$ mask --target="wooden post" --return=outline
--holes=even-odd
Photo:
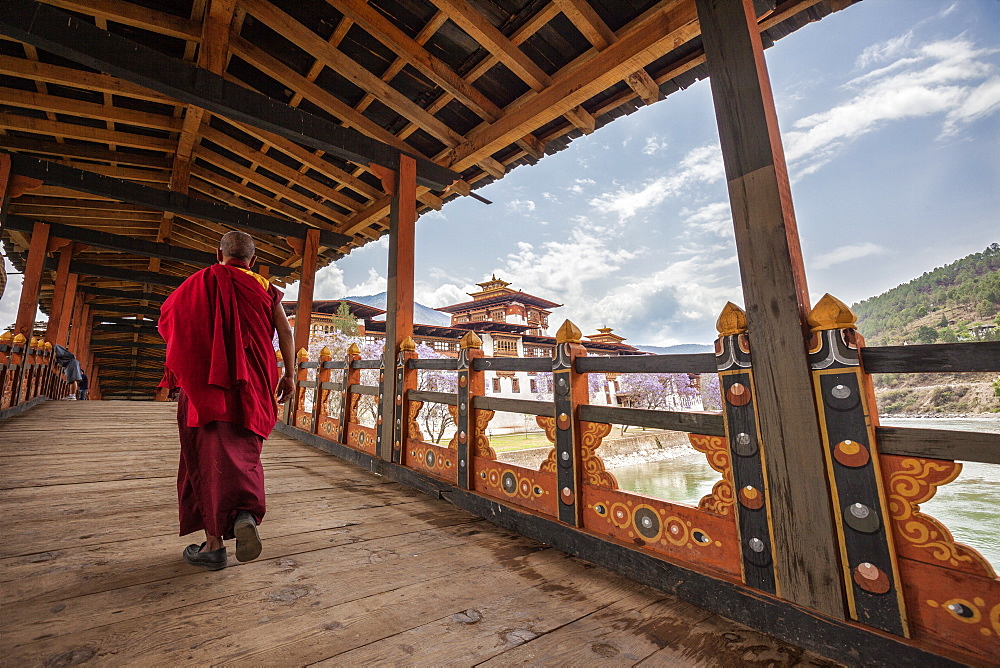
[[[394,462],[403,464],[405,459],[404,453],[407,440],[410,436],[409,421],[410,413],[409,402],[406,392],[417,387],[417,370],[408,368],[408,360],[417,358],[416,345],[411,337],[406,337],[401,343],[395,369],[395,417],[393,429],[392,457]]]
[[[758,415],[772,505],[775,568],[781,597],[839,619],[846,618],[835,532],[823,459],[819,424],[813,399],[805,336],[809,302],[788,179],[768,76],[752,0],[696,0],[728,183],[750,335],[752,336]]]
[[[557,465],[558,513],[560,521],[576,526],[581,525],[582,506],[580,502],[582,470],[581,430],[578,407],[589,402],[588,382],[586,374],[577,373],[575,369],[575,359],[587,356],[586,350],[582,344],[582,331],[573,323],[567,319],[556,333],[556,344],[553,361],[553,387],[555,430],[555,448]]]
[[[352,343],[348,348],[345,360],[345,368],[343,372],[343,385],[341,397],[341,411],[338,426],[337,442],[347,445],[348,439],[348,429],[353,411],[353,404],[358,398],[351,393],[351,385],[360,385],[361,370],[352,368],[352,363],[361,360],[360,349],[356,343]]]
[[[875,432],[878,416],[870,377],[860,367],[859,351],[864,345],[863,337],[857,332],[855,315],[846,304],[826,293],[811,312],[808,321],[813,335],[810,352],[816,406],[819,411],[828,478],[832,481],[831,498],[836,514],[837,533],[842,562],[842,577],[852,619],[896,635],[909,636],[905,605],[890,525],[889,502],[885,493]]]
[[[54,344],[67,346],[78,282],[78,275],[74,273],[69,274],[67,283],[60,306],[60,316],[57,328],[49,340]]]
[[[21,403],[20,399],[25,371],[27,341],[23,334],[18,333],[13,337],[9,364],[12,377],[9,406],[16,406]]]
[[[23,335],[27,341],[31,339],[38,305],[38,294],[42,278],[49,235],[50,226],[46,223],[36,222],[33,227],[28,256],[24,272],[21,292],[15,327],[13,331],[15,336],[19,334]]]
[[[69,269],[73,253],[73,244],[71,243],[59,252],[59,256],[50,315],[45,333],[46,340],[58,342],[57,335],[60,328],[60,322],[63,315],[63,310],[67,290],[70,289],[70,273]],[[72,289],[75,289],[75,281],[73,281]]]
[[[70,327],[67,348],[72,351],[76,350],[78,341],[82,338],[81,334],[82,326],[83,294],[78,291],[74,296]]]
[[[332,369],[325,368],[324,363],[332,361],[332,351],[325,345],[319,353],[319,365],[315,373],[316,386],[314,392],[314,401],[311,433],[318,434],[321,417],[326,415],[326,405],[328,400],[328,396],[330,391],[322,387],[323,383],[331,381]]]
[[[309,359],[308,351],[304,348],[300,348],[297,353],[296,366],[295,391],[292,400],[292,409],[290,415],[290,424],[301,429],[309,419],[309,415],[305,413],[305,395],[308,388],[303,387],[302,383],[308,380],[308,369],[303,366]]]
[[[301,272],[298,294],[294,328],[294,344],[296,350],[307,349],[309,344],[313,298],[318,257],[319,235],[319,229],[309,229],[306,234],[303,246]]]
[[[397,358],[402,341],[413,334],[414,245],[415,239],[416,205],[416,163],[413,158],[400,154],[399,169],[392,184],[383,173],[383,184],[391,188],[390,231],[387,276],[386,334],[383,358],[391,366]],[[394,374],[385,375],[380,411],[383,421],[380,427],[378,455],[384,459],[391,459],[391,447],[393,434],[395,399],[396,395]]]
[[[474,370],[474,360],[485,356],[482,347],[482,340],[475,332],[470,331],[463,336],[460,345],[460,351],[458,360],[457,393],[457,414],[456,429],[458,433],[457,445],[458,455],[458,485],[463,489],[474,489],[474,461],[475,447],[470,451],[470,444],[479,443],[478,422],[477,416],[479,410],[474,407],[475,398],[485,396],[485,372]]]
[[[750,340],[747,334],[747,320],[745,312],[729,301],[716,322],[719,335],[715,345],[717,366],[723,403],[723,412],[736,498],[735,510],[737,531],[741,547],[741,570],[745,584],[772,594],[778,594],[774,557],[770,494],[765,472],[766,464],[755,403],[756,392],[752,366]]]
[[[13,341],[13,335],[9,332],[3,332],[0,336],[0,409],[11,407],[10,390],[13,384],[12,353]]]

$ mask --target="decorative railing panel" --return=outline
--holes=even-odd
[[[485,357],[474,332],[463,338],[459,359],[420,359],[405,345],[390,372],[380,360],[362,360],[355,345],[342,362],[322,352],[318,361],[298,358],[296,394],[286,421],[321,437],[496,503],[711,576],[757,590],[756,596],[781,598],[781,584],[774,575],[768,508],[782,497],[766,483],[768,445],[760,438],[754,400],[752,337],[741,310],[731,305],[722,313],[716,354],[591,358],[578,343],[578,331],[569,322],[560,329],[552,358]],[[965,661],[990,663],[1000,631],[1000,584],[990,564],[976,550],[955,541],[946,527],[920,511],[920,506],[959,474],[962,460],[1000,463],[1000,437],[989,434],[879,426],[871,386],[870,372],[1000,371],[1000,346],[923,346],[920,354],[898,348],[866,348],[840,304],[831,298],[821,301],[811,315],[814,398],[820,417],[827,478],[814,488],[829,490],[830,506],[836,513],[840,563],[830,564],[830,577],[841,581],[852,624],[898,635],[922,647]],[[614,424],[688,432],[692,447],[704,454],[720,478],[695,507],[622,490],[600,456],[600,446]],[[642,409],[588,404],[586,374],[672,373],[703,374],[716,371],[722,392],[723,412]],[[554,447],[537,470],[498,461],[486,432],[496,410],[533,416]],[[486,396],[484,374],[488,372],[552,373],[553,400],[545,401]],[[396,374],[393,412],[367,426],[359,416],[360,400],[381,399],[383,383],[363,385],[361,373]],[[448,410],[456,428],[447,446],[427,441],[418,416],[431,407]],[[455,371],[455,391],[417,389],[418,372]],[[0,346],[4,388],[21,358]],[[392,420],[392,448],[377,448],[385,420]]]

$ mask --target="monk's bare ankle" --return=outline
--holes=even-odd
[[[215,551],[224,547],[223,537],[210,536],[206,535],[206,540],[201,552],[210,552]]]

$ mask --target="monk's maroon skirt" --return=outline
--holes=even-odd
[[[178,408],[177,415],[181,447],[177,484],[179,505],[180,536],[204,529],[208,534],[233,539],[233,522],[237,513],[243,510],[250,512],[259,524],[265,513],[265,497],[263,471],[260,458],[263,440],[261,436],[238,424],[221,421],[211,421],[200,427],[188,427],[189,400],[182,389],[178,394]]]

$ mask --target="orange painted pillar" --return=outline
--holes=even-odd
[[[387,283],[386,330],[384,358],[387,368],[392,368],[400,351],[400,344],[413,333],[414,261],[416,210],[416,162],[412,157],[400,154],[399,169],[392,184],[392,196],[390,214],[390,234]],[[395,388],[396,382],[395,373],[386,373],[384,380],[382,402],[380,413],[383,419],[378,441],[380,448],[377,456],[388,460],[392,458],[392,451],[396,394]],[[399,410],[404,410],[406,406],[400,406]]]
[[[49,236],[50,227],[47,223],[35,222],[31,238],[27,262],[25,268],[20,299],[14,331],[14,335],[21,334],[28,340],[31,338],[38,305],[38,294],[42,278]]]
[[[57,269],[51,311],[44,338],[48,341],[58,343],[59,341],[57,337],[63,315],[66,294],[68,289],[75,289],[75,280],[71,281],[70,266],[73,253],[73,244],[71,243],[59,252],[59,261]]]
[[[60,306],[60,315],[56,331],[52,335],[51,340],[53,344],[67,345],[72,318],[74,303],[78,281],[78,275],[70,272],[66,287],[63,294]]]
[[[317,268],[319,240],[319,229],[311,229],[307,231],[303,246],[301,273],[298,294],[294,331],[294,343],[296,351],[303,349],[308,350],[315,279],[315,275]]]
[[[72,318],[70,327],[68,348],[75,353],[75,350],[79,347],[79,342],[82,338],[82,321],[84,302],[83,304],[84,294],[77,292],[74,298],[72,313]]]

